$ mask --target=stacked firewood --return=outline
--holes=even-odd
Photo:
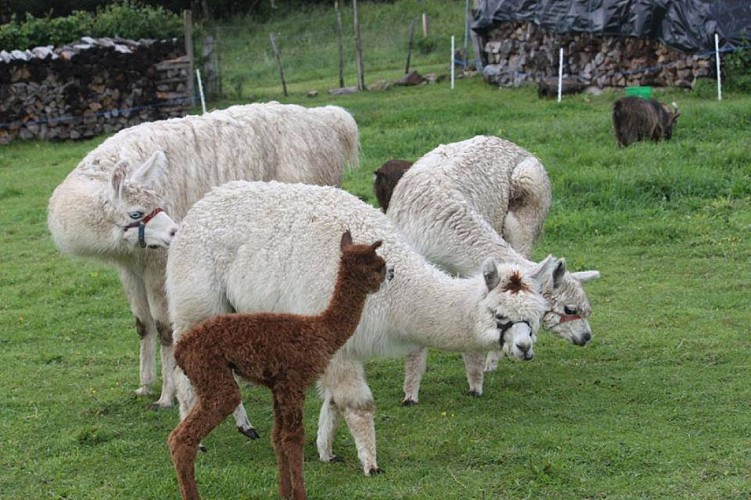
[[[698,78],[713,76],[713,63],[710,55],[686,54],[655,41],[630,37],[602,37],[589,34],[551,34],[533,23],[510,22],[500,23],[489,32],[487,38],[482,40],[485,80],[504,86],[517,86],[527,82],[538,82],[558,75],[560,47],[564,49],[564,76],[577,79],[586,85],[595,85],[599,87],[617,87],[645,85],[691,87]]]
[[[59,48],[43,47],[22,51],[0,51],[0,144],[6,144],[15,139],[80,139],[116,131],[142,122],[184,115],[191,103],[188,87],[189,63],[182,46],[177,40],[156,41],[152,40],[133,41],[116,38],[94,39],[85,36],[79,42]]]

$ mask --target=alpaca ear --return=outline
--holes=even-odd
[[[149,159],[136,169],[132,176],[132,181],[148,186],[153,185],[164,173],[168,166],[168,161],[165,153],[161,150],[158,150],[153,153]]]
[[[120,160],[115,164],[111,178],[112,198],[114,200],[118,200],[122,197],[122,193],[125,182],[128,165],[127,160]]]
[[[378,240],[371,245],[371,250],[374,251],[382,245],[382,240]]]
[[[600,272],[595,270],[586,271],[574,272],[570,273],[570,277],[582,283],[596,279],[600,277]]]
[[[534,268],[530,270],[529,275],[534,279],[540,283],[545,283],[549,275],[552,278],[553,273],[558,262],[558,259],[551,255],[549,255],[537,264]]]
[[[555,268],[553,272],[553,289],[559,288],[563,283],[563,279],[566,272],[566,267],[565,258],[559,259]]]
[[[497,286],[500,281],[500,278],[496,262],[491,256],[484,261],[482,268],[482,271],[486,286],[487,286],[488,290],[491,290]]]
[[[347,230],[343,233],[340,244],[340,248],[342,251],[347,247],[352,245],[352,238],[351,234],[349,230]]]

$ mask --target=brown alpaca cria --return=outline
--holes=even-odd
[[[386,162],[374,171],[374,192],[379,203],[384,213],[387,211],[392,194],[398,182],[406,171],[410,168],[413,163],[412,161],[394,159]]]
[[[334,291],[327,308],[319,316],[267,313],[218,315],[194,326],[178,340],[175,350],[176,362],[193,384],[198,402],[187,416],[169,435],[168,442],[183,499],[199,499],[194,469],[194,462],[200,442],[241,403],[241,393],[232,373],[253,382],[269,387],[273,392],[274,424],[272,439],[279,470],[279,492],[283,498],[306,499],[303,472],[303,407],[307,388],[323,374],[332,356],[353,334],[360,320],[367,295],[378,290],[386,275],[386,262],[374,252],[381,244],[381,240],[369,245],[354,245],[349,230],[343,234],[340,245],[342,253]]]

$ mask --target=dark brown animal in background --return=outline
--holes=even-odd
[[[199,323],[179,339],[175,348],[176,361],[192,383],[197,396],[197,403],[187,416],[169,435],[168,442],[183,499],[199,499],[193,463],[201,441],[241,403],[241,393],[233,374],[270,388],[273,394],[274,410],[274,425],[272,436],[279,472],[279,491],[282,498],[306,499],[303,471],[303,407],[307,388],[323,374],[332,356],[353,334],[359,322],[368,294],[377,292],[386,275],[386,262],[374,252],[381,244],[380,240],[370,245],[354,245],[349,230],[343,234],[340,245],[342,251],[335,288],[327,308],[318,316],[267,313],[219,315]]]
[[[414,163],[409,161],[396,159],[388,161],[374,171],[374,192],[384,213],[387,211],[390,199],[394,189],[404,173]]]
[[[663,139],[671,140],[673,127],[680,114],[676,103],[672,103],[672,106],[665,105],[654,99],[646,99],[636,96],[629,96],[618,99],[614,104],[612,117],[616,140],[619,146],[625,147],[635,142],[645,140],[659,141]]]

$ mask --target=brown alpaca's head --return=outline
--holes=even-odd
[[[385,260],[376,254],[376,249],[382,245],[381,239],[370,245],[364,244],[353,244],[351,233],[348,229],[342,236],[340,246],[342,254],[341,261],[349,276],[351,276],[365,289],[367,293],[373,293],[379,290],[381,284],[384,280],[387,272],[387,268]]]

